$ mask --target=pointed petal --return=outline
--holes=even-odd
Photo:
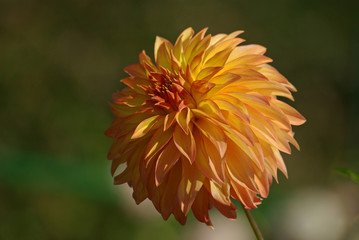
[[[148,78],[147,77],[147,74],[145,69],[142,64],[132,64],[127,66],[126,66],[124,70],[127,73],[131,76],[134,77],[138,77],[144,79]]]
[[[203,186],[199,192],[198,192],[197,196],[194,201],[192,205],[192,211],[194,215],[199,221],[204,223],[208,226],[212,228],[213,228],[213,226],[209,216],[208,211],[210,207],[208,196],[208,192],[206,191],[204,187]]]
[[[236,47],[232,52],[228,60],[229,61],[236,59],[242,56],[249,55],[262,55],[266,52],[266,48],[260,45],[254,44],[248,44],[250,45],[240,46]]]
[[[231,141],[228,141],[228,149],[226,157],[226,161],[227,169],[231,178],[239,184],[253,191],[257,191],[257,187],[255,186],[254,179],[254,175],[252,162],[250,158],[238,147]]]
[[[272,102],[282,110],[288,119],[290,123],[290,124],[298,126],[299,125],[301,125],[306,122],[306,120],[297,110],[285,103],[279,100],[273,99]]]
[[[178,188],[178,198],[180,203],[181,211],[187,216],[188,212],[192,206],[193,202],[195,199],[197,194],[203,185],[204,177],[198,170],[195,166],[190,164],[187,160],[182,160],[182,176],[181,181]]]
[[[190,109],[187,107],[185,107],[178,111],[176,115],[176,120],[178,124],[187,135],[189,131],[189,125],[191,120],[193,116]]]
[[[226,152],[227,146],[227,139],[223,131],[220,127],[210,120],[208,119],[203,118],[198,120],[197,119],[196,125],[201,131],[214,145],[218,151],[222,159],[224,157]]]
[[[136,128],[131,138],[131,139],[135,139],[143,137],[147,133],[152,129],[152,128],[162,117],[158,115],[156,115],[142,121]]]
[[[181,154],[177,149],[173,141],[170,141],[160,154],[157,160],[155,170],[155,176],[156,184],[157,186],[161,184],[167,174],[177,162],[180,158]]]
[[[196,144],[195,140],[191,131],[187,132],[190,134],[186,135],[186,134],[179,125],[176,125],[175,130],[174,128],[173,139],[175,144],[178,150],[188,159],[191,164],[195,161],[196,151]]]
[[[178,186],[181,179],[182,171],[182,164],[178,161],[169,172],[166,179],[161,186],[164,184],[163,193],[161,196],[160,200],[160,204],[161,214],[164,219],[167,220],[171,213],[175,211],[174,209],[179,209],[179,204],[177,196]]]
[[[167,131],[163,131],[163,128],[158,128],[154,133],[147,145],[146,150],[144,155],[145,157],[145,161],[148,163],[164,146],[169,142],[172,137],[172,128],[168,129]]]
[[[204,136],[196,129],[194,132],[194,136],[196,140],[197,138],[196,144],[197,150],[196,155],[196,159],[195,163],[197,167],[206,177],[212,181],[213,181],[220,185],[223,183],[224,179],[223,166],[222,167],[223,162],[221,158],[219,162],[213,162],[214,159],[210,158],[207,153],[206,148],[209,147],[209,148],[213,146],[206,146],[203,141]],[[221,167],[218,167],[218,163],[219,165]]]

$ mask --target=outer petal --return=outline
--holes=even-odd
[[[163,149],[158,158],[156,163],[155,172],[155,176],[156,184],[157,186],[161,184],[167,174],[177,162],[180,158],[181,154],[177,149],[173,141],[170,141],[167,146]]]
[[[189,162],[184,159],[182,161],[182,176],[181,181],[179,185],[178,192],[178,198],[180,203],[181,209],[182,212],[186,215],[192,206],[197,194],[201,188],[203,184],[204,179],[204,175],[201,174],[195,166],[190,164]]]
[[[194,201],[192,205],[192,210],[194,215],[199,221],[204,223],[213,229],[213,226],[209,216],[208,211],[210,209],[209,196],[208,192],[206,191],[204,187],[203,186],[199,192],[198,192],[197,196]]]

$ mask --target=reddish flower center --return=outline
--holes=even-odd
[[[179,80],[180,76],[169,73],[163,74],[165,73],[150,73],[149,78],[151,84],[144,89],[147,94],[151,96],[151,100],[147,101],[146,104],[155,105],[167,111],[176,111],[184,105],[187,105],[189,101],[190,95],[182,86]]]

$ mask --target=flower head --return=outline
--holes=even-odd
[[[172,214],[183,225],[190,208],[198,220],[211,226],[208,210],[214,206],[225,216],[232,219],[236,218],[236,208],[231,199],[239,200],[247,209],[254,208],[261,203],[261,197],[267,197],[273,176],[277,181],[277,168],[287,176],[287,171],[280,152],[291,153],[289,142],[298,148],[291,125],[301,125],[306,121],[296,110],[277,98],[278,96],[293,99],[291,92],[297,90],[276,69],[267,64],[273,60],[263,55],[267,49],[259,45],[250,45],[236,46],[245,40],[237,37],[243,31],[239,31],[229,34],[205,35],[207,28],[194,35],[193,28],[187,28],[178,38],[174,45],[164,38],[156,37],[154,56],[154,64],[144,51],[139,56],[139,63],[127,66],[125,70],[130,76],[121,80],[127,87],[113,95],[112,111],[116,118],[106,132],[107,136],[115,140],[108,154],[108,159],[112,160],[112,175],[121,164],[126,164],[125,170],[114,177],[115,184],[128,183],[133,189],[133,196],[137,204],[149,198],[165,220]]]

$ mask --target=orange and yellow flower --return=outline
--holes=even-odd
[[[108,154],[108,159],[112,160],[112,175],[121,164],[126,164],[125,170],[114,177],[115,184],[128,183],[133,189],[133,197],[138,204],[148,197],[166,221],[172,213],[181,224],[185,224],[187,215],[190,209],[198,220],[211,226],[208,210],[214,206],[225,216],[232,219],[236,218],[235,206],[231,199],[239,200],[247,209],[254,208],[267,196],[273,177],[277,180],[277,171],[278,167],[287,177],[287,171],[280,152],[291,154],[290,143],[299,149],[291,125],[301,125],[306,121],[295,109],[277,98],[279,96],[294,100],[290,91],[296,91],[295,87],[274,68],[267,64],[273,60],[263,55],[267,49],[259,45],[250,45],[236,46],[245,40],[237,37],[243,31],[239,31],[229,34],[205,35],[207,28],[194,35],[193,28],[187,28],[178,38],[174,45],[164,38],[157,37],[154,50],[155,64],[143,51],[139,56],[139,63],[127,66],[125,70],[130,76],[121,80],[127,87],[113,95],[112,111],[116,118],[106,132],[106,136],[115,139]]]

